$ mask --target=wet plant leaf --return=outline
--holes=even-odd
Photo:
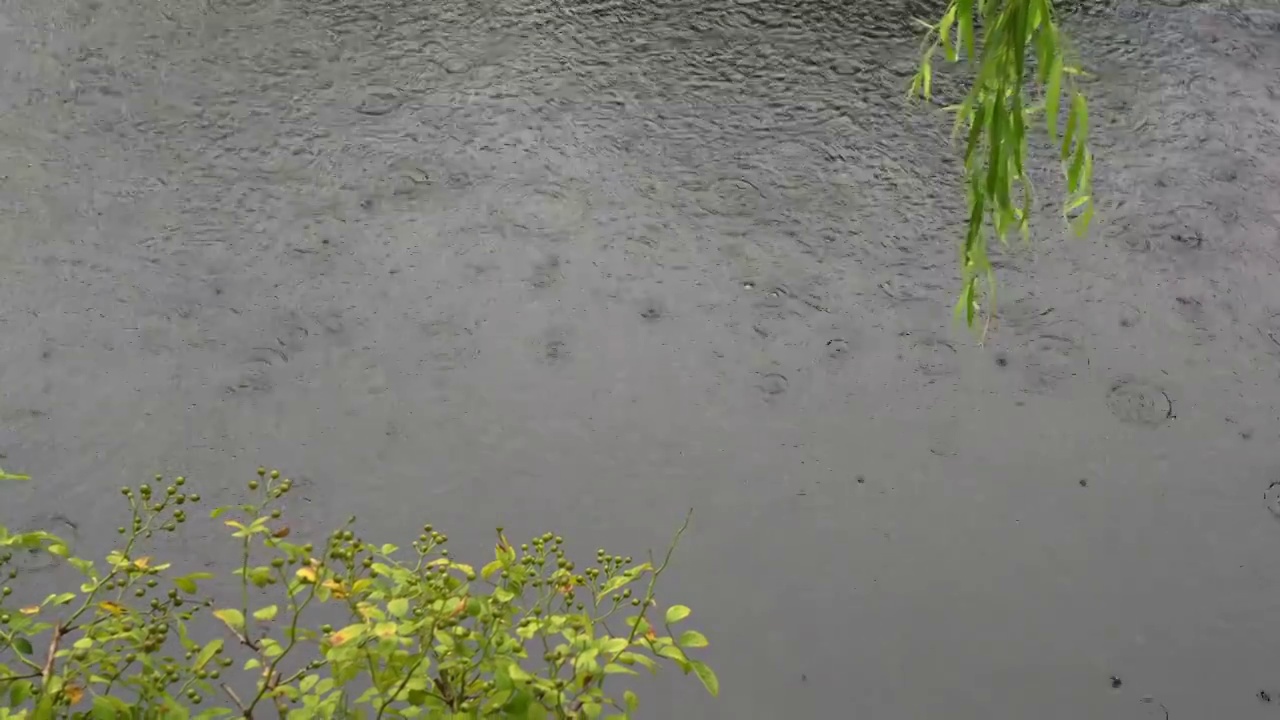
[[[714,672],[708,665],[703,662],[694,660],[690,664],[694,672],[703,684],[709,694],[715,697],[719,695],[720,687],[717,675]]]
[[[683,648],[701,648],[708,646],[708,640],[702,633],[691,630],[682,632],[678,644]]]
[[[213,611],[213,615],[220,620],[232,630],[238,633],[242,632],[244,628],[245,620],[241,611],[233,609],[222,609]]]
[[[963,45],[975,76],[965,99],[954,108],[956,131],[967,130],[963,154],[970,213],[960,255],[962,291],[955,310],[970,327],[974,326],[981,308],[980,295],[992,294],[989,314],[994,306],[994,274],[987,260],[985,226],[989,226],[1000,243],[1007,243],[1008,234],[1016,229],[1024,239],[1029,238],[1033,195],[1026,170],[1028,141],[1025,117],[1029,111],[1023,98],[1032,79],[1042,86],[1048,134],[1056,141],[1062,92],[1068,91],[1071,98],[1059,153],[1069,187],[1064,206],[1091,192],[1092,159],[1088,152],[1088,114],[1084,96],[1071,85],[1079,71],[1065,62],[1066,49],[1049,0],[951,0],[939,21],[928,28],[926,49],[911,87],[912,93],[928,97],[934,72],[931,59],[940,46],[950,62],[960,59],[959,47]],[[1081,216],[1072,222],[1079,230],[1091,217],[1092,202],[1085,202]],[[1029,79],[1026,58],[1029,49],[1035,56],[1038,71]],[[980,43],[974,36],[975,21],[980,19],[983,35]],[[955,45],[947,41],[954,30]]]

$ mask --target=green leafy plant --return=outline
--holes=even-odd
[[[933,60],[940,49],[950,63],[966,60],[973,65],[974,79],[966,97],[954,109],[956,134],[965,136],[964,164],[969,210],[967,227],[960,255],[963,286],[957,309],[971,327],[979,314],[984,287],[994,300],[995,282],[988,254],[988,233],[1004,244],[1014,228],[1027,239],[1034,192],[1026,170],[1028,121],[1043,112],[1050,139],[1058,143],[1068,194],[1062,211],[1079,235],[1086,232],[1093,216],[1092,177],[1093,158],[1088,146],[1088,110],[1085,98],[1074,83],[1081,70],[1065,61],[1065,39],[1056,22],[1053,0],[951,0],[939,22],[926,24],[925,51],[910,94],[930,97],[933,83]],[[1034,78],[1035,102],[1028,102],[1029,77]],[[1059,135],[1061,115],[1066,114],[1064,131]]]
[[[215,510],[238,554],[232,603],[201,595],[201,584],[216,580],[210,572],[179,574],[144,550],[157,532],[176,532],[200,497],[188,491],[183,477],[121,489],[131,511],[128,524],[118,528],[123,542],[99,563],[76,557],[66,543],[46,531],[12,533],[0,526],[0,568],[10,579],[0,592],[0,718],[252,718],[268,714],[291,718],[631,718],[640,702],[632,689],[606,688],[606,678],[656,670],[662,661],[696,676],[713,696],[720,690],[714,671],[689,653],[708,644],[697,630],[673,631],[691,612],[676,604],[659,614],[654,591],[689,518],[658,565],[598,550],[594,564],[580,568],[565,555],[562,538],[548,532],[516,547],[498,529],[493,560],[478,570],[451,557],[446,536],[427,524],[407,552],[363,540],[348,522],[318,545],[292,541],[279,504],[293,486],[277,472],[260,469],[248,485],[253,501]],[[36,603],[11,600],[22,588],[15,552],[45,552],[64,560],[84,578],[77,590],[53,593]]]

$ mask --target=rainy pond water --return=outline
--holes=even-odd
[[[116,487],[161,472],[186,474],[211,503],[233,501],[258,463],[282,467],[295,478],[294,533],[320,533],[352,513],[384,540],[404,541],[425,521],[450,532],[457,554],[483,558],[499,523],[514,537],[555,529],[576,552],[662,550],[690,507],[695,514],[659,598],[691,605],[724,689],[717,701],[676,673],[642,685],[645,718],[1154,718],[1273,717],[1280,692],[1280,502],[1273,496],[1280,460],[1280,13],[1269,9],[1142,3],[1093,6],[1065,20],[1089,76],[1101,214],[1090,238],[1069,239],[1060,226],[1054,156],[1036,149],[1041,209],[1032,244],[999,256],[1000,312],[984,346],[952,319],[962,198],[944,104],[958,96],[957,77],[942,77],[935,105],[904,100],[919,41],[909,18],[937,13],[935,3],[677,0],[0,0],[0,463],[38,481],[3,489],[0,523],[64,531],[88,551],[113,536]],[[195,567],[226,561],[212,526],[197,523],[168,551]]]

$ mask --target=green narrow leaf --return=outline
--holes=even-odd
[[[701,661],[691,661],[691,665],[695,673],[702,682],[711,696],[716,697],[719,695],[719,682],[717,676],[711,668]]]
[[[1079,195],[1066,204],[1064,208],[1064,214],[1069,214],[1089,202],[1091,198],[1087,195]]]
[[[1077,133],[1078,143],[1083,146],[1087,144],[1088,138],[1088,115],[1087,102],[1083,94],[1077,91],[1073,93],[1073,110],[1079,115]]]
[[[1060,154],[1061,160],[1066,161],[1070,156],[1073,147],[1078,125],[1078,117],[1074,101],[1068,111],[1066,128],[1063,136]]]
[[[1054,59],[1050,67],[1048,81],[1046,89],[1046,115],[1047,125],[1051,140],[1056,141],[1058,137],[1059,118],[1062,76],[1062,61]]]
[[[1091,199],[1086,205],[1084,211],[1077,220],[1077,231],[1078,235],[1082,236],[1087,233],[1094,214],[1094,204]]]
[[[939,43],[943,48],[948,61],[953,62],[957,62],[957,56],[954,45],[951,41],[951,35],[955,25],[957,10],[956,5],[952,4],[944,15],[939,25]]]
[[[223,646],[223,640],[219,638],[212,641],[206,645],[200,652],[192,668],[198,671],[205,667],[221,649]]]
[[[638,697],[632,690],[625,690],[623,695],[626,708],[629,715],[638,711],[639,703]]]
[[[1013,140],[1012,166],[1010,170],[1012,179],[1021,179],[1024,174],[1027,141],[1024,117],[1024,109],[1020,95],[1014,94],[1011,113]]]
[[[962,41],[968,58],[971,63],[975,57],[974,20],[974,0],[959,0],[957,6],[959,13],[959,31],[957,39],[958,44]]]
[[[964,163],[966,171],[976,176],[979,155],[986,112],[984,104],[979,104],[972,112],[969,120],[970,124],[964,156]]]
[[[277,615],[278,611],[278,607],[274,604],[257,610],[253,613],[253,617],[257,620],[262,621],[269,621],[274,619]]]
[[[675,605],[667,609],[665,616],[665,622],[668,624],[673,624],[685,619],[691,614],[691,609],[683,605]]]
[[[1069,192],[1073,194],[1081,191],[1082,187],[1082,174],[1084,166],[1085,157],[1087,152],[1083,146],[1079,146],[1073,157],[1067,173],[1068,187]]]

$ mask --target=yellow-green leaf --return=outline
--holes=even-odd
[[[278,612],[278,607],[274,604],[257,610],[253,613],[253,617],[257,620],[262,621],[269,621],[275,618]]]
[[[701,661],[691,661],[691,665],[695,673],[703,683],[709,694],[715,697],[719,695],[719,682],[717,676],[711,668]]]
[[[689,661],[681,649],[673,645],[664,645],[656,649],[655,653],[660,656],[671,660],[677,664],[681,669],[687,672],[689,665]]]
[[[532,676],[517,664],[514,662],[508,666],[508,674],[512,681],[517,682],[527,682],[532,679]]]
[[[617,659],[619,662],[629,665],[638,664],[643,666],[651,671],[656,671],[657,667],[655,661],[646,655],[634,652],[622,652]]]
[[[238,633],[244,629],[245,621],[243,614],[239,610],[233,609],[221,609],[214,611],[213,615],[234,631]]]
[[[397,618],[403,618],[408,614],[409,608],[409,601],[405,598],[397,598],[390,600],[387,604],[387,609],[390,614]]]
[[[674,624],[688,617],[691,613],[691,609],[683,605],[675,605],[666,610],[665,620],[667,624]]]
[[[367,631],[367,626],[363,624],[352,624],[333,633],[329,636],[329,641],[332,646],[337,647],[358,639],[364,635]]]
[[[699,648],[708,646],[708,640],[704,635],[696,631],[689,630],[682,633],[679,640],[679,645],[686,648]]]
[[[600,645],[601,651],[607,655],[613,655],[626,649],[628,642],[626,638],[622,637],[613,637],[611,638],[606,638],[600,641]]]
[[[198,590],[197,580],[212,579],[215,575],[205,572],[197,572],[174,578],[174,584],[183,591],[189,594],[195,594]]]

